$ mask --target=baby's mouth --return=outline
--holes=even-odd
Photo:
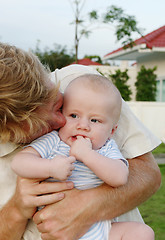
[[[73,141],[77,140],[77,135],[71,137],[72,141]]]
[[[78,140],[77,139],[77,137],[80,136],[84,138],[86,138],[86,136],[82,135],[75,135],[71,137],[72,141]]]

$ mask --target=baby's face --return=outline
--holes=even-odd
[[[83,85],[77,87],[77,84],[73,84],[68,90],[64,96],[63,114],[66,119],[66,125],[59,130],[59,135],[62,140],[70,146],[76,140],[77,136],[82,136],[91,140],[93,149],[98,149],[104,145],[107,139],[111,138],[114,131],[114,123],[113,119],[111,115],[111,110],[112,112],[111,105],[110,97],[105,93],[97,91],[97,92],[93,91],[92,89],[88,88]]]

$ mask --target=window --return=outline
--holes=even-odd
[[[165,102],[165,78],[163,79],[161,79],[157,80],[157,88],[156,101],[158,101]]]
[[[165,102],[165,78],[162,82],[162,101]]]

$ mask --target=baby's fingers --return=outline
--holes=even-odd
[[[77,139],[83,139],[83,136],[79,136],[78,134]]]
[[[69,172],[67,176],[68,177],[70,177],[72,174],[72,170],[70,171]]]
[[[75,168],[74,164],[71,164],[70,169],[72,172]]]
[[[73,156],[69,156],[68,159],[68,160],[70,163],[74,163],[76,160],[77,159]]]
[[[68,171],[67,177],[71,176],[72,175],[72,171],[76,168],[75,167],[73,163],[71,164],[70,165]]]
[[[84,138],[89,142],[91,143],[91,142],[90,138],[86,138],[88,137]]]

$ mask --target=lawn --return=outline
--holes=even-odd
[[[147,201],[140,206],[139,209],[146,224],[147,224],[150,226],[151,226],[155,233],[155,240],[165,240],[165,164],[161,164],[163,165],[159,165],[161,171],[162,177],[162,183],[160,188],[156,194],[154,195]]]

